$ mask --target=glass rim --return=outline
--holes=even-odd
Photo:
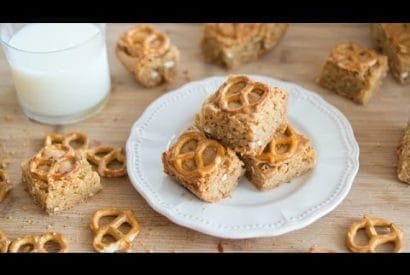
[[[96,37],[103,32],[99,27],[98,29],[99,31],[95,34],[83,41],[75,45],[65,48],[56,50],[44,51],[33,51],[21,49],[11,45],[6,41],[4,41],[1,34],[2,34],[2,28],[7,24],[14,24],[12,23],[0,23],[0,42],[9,48],[13,49],[17,51],[22,52],[33,54],[45,54],[62,52],[71,50],[82,46],[93,40]],[[93,24],[97,24],[102,25],[105,30],[105,23],[90,23]],[[42,24],[40,23],[26,23],[29,24]]]

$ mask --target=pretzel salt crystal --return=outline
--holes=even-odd
[[[131,248],[131,244],[135,237],[139,234],[140,228],[138,221],[135,218],[131,210],[127,210],[123,211],[115,208],[108,208],[99,210],[93,215],[91,224],[90,225],[91,230],[96,234],[93,243],[94,248],[99,252],[128,252]],[[100,226],[100,220],[105,217],[115,217],[113,221],[106,225]],[[112,237],[116,240],[115,241],[107,244],[108,243],[103,242],[103,238],[108,235]],[[124,224],[128,224],[130,227],[129,231],[124,233],[119,228]]]
[[[204,137],[201,134],[193,132],[188,132],[182,136],[174,147],[172,151],[173,160],[175,164],[175,167],[181,174],[189,176],[202,176],[212,171],[217,165],[221,163],[222,159],[225,155],[225,148],[215,140],[211,140]],[[207,164],[205,163],[204,156],[204,152],[208,149],[214,149],[215,155],[213,159]],[[194,169],[186,169],[183,163],[187,161],[193,161],[195,165]],[[184,146],[191,142],[195,142],[195,148],[189,148],[189,151],[183,153]]]
[[[58,253],[68,252],[69,248],[68,244],[66,240],[62,234],[58,233],[51,232],[47,232],[39,236],[24,236],[17,239],[10,244],[9,248],[9,252],[15,253],[20,252],[31,252],[29,253],[41,252],[43,253],[48,252],[45,246],[47,242],[55,242],[59,244],[60,248],[57,252]],[[27,246],[31,249],[28,251],[20,251],[24,246]]]
[[[363,219],[357,222],[353,223],[347,233],[346,244],[349,249],[354,252],[375,252],[377,246],[387,243],[391,242],[395,244],[394,251],[399,253],[403,246],[403,234],[401,230],[394,224],[382,218],[371,217],[364,215]],[[354,238],[356,237],[357,233],[360,229],[365,229],[365,231],[368,236],[369,240],[368,244],[364,245],[359,245],[355,242]],[[385,234],[380,234],[377,232],[375,227],[383,227],[387,228],[389,232]]]

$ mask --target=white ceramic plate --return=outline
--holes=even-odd
[[[191,124],[203,101],[223,83],[226,77],[213,77],[187,84],[182,87],[159,98],[151,104],[133,126],[126,146],[128,175],[135,188],[145,198],[152,208],[178,224],[210,235],[233,239],[275,236],[305,227],[334,209],[345,197],[348,193],[359,167],[359,148],[349,122],[341,112],[317,95],[299,86],[267,77],[250,75],[250,77],[270,85],[282,87],[289,91],[288,117],[292,125],[301,132],[310,137],[318,155],[317,164],[313,171],[286,184],[267,192],[260,192],[244,177],[231,197],[212,204],[203,202],[195,197],[164,173],[161,161],[161,155],[176,139],[183,130]]]

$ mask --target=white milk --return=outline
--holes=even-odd
[[[110,90],[110,79],[104,33],[95,25],[86,23],[82,24],[48,24],[39,23],[26,25],[11,37],[8,44],[19,50],[12,50],[9,54],[9,60],[12,70],[19,101],[25,111],[38,116],[54,117],[59,116],[69,116],[85,112],[100,104],[107,97]]]

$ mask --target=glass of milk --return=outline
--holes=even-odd
[[[111,86],[105,39],[105,24],[77,23],[35,23],[29,24],[7,23],[0,25],[0,39],[13,75],[18,100],[23,111],[28,117],[40,122],[51,124],[64,124],[73,123],[85,118],[101,109],[108,98]]]

